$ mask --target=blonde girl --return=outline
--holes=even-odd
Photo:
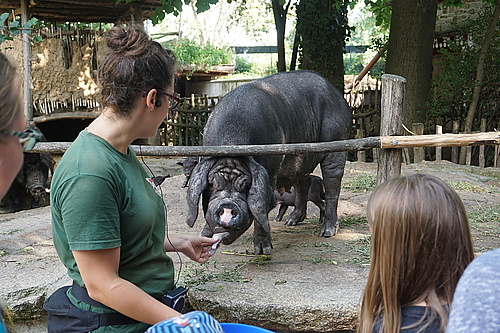
[[[409,176],[390,179],[377,188],[370,197],[367,207],[367,218],[372,233],[371,248],[371,264],[367,283],[362,300],[358,332],[363,333],[381,332],[385,333],[410,332],[445,332],[449,309],[458,280],[473,257],[473,246],[465,208],[458,194],[444,182],[436,177],[424,174],[415,174]]]

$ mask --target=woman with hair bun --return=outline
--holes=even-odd
[[[165,233],[166,226],[165,209],[161,196],[161,189],[145,171],[130,146],[135,139],[153,137],[172,106],[179,101],[173,94],[175,60],[172,53],[150,38],[141,26],[116,26],[107,32],[106,41],[109,52],[99,70],[99,82],[102,87],[102,113],[82,132],[62,157],[52,179],[51,202],[53,238],[55,247],[73,282],[72,286],[59,289],[46,301],[45,308],[49,313],[48,332],[143,332],[153,324],[180,315],[183,292],[174,286],[174,269],[172,261],[166,252],[178,251],[195,261],[202,263],[209,259],[211,247],[215,239],[190,235],[170,235]]]

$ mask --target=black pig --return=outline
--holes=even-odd
[[[319,177],[314,175],[310,175],[310,184],[308,190],[308,195],[307,199],[315,204],[320,210],[320,222],[323,223],[325,214],[325,192],[323,180]],[[274,192],[277,202],[280,206],[278,214],[276,218],[277,221],[281,221],[288,207],[295,205],[295,189],[296,188],[292,187],[289,192],[284,191],[280,194],[276,189]]]
[[[197,163],[199,162],[200,158],[198,157],[189,157],[184,160],[176,163],[178,165],[182,166],[184,175],[185,175],[185,180],[181,188],[184,188],[188,186],[189,180],[192,172]]]
[[[44,153],[24,153],[24,161],[22,166],[5,197],[4,204],[10,205],[11,211],[16,212],[25,209],[29,209],[39,207],[42,202],[48,204],[49,200],[48,190],[50,187],[50,180],[54,170],[55,162],[50,154]]]
[[[319,236],[329,237],[336,234],[338,227],[337,207],[346,158],[346,152],[332,152],[311,154],[269,155],[249,157],[209,157],[201,159],[191,174],[187,194],[188,211],[187,222],[192,228],[197,218],[200,195],[207,224],[201,234],[209,237],[216,233],[230,232],[222,242],[229,245],[254,222],[254,254],[269,254],[272,248],[268,212],[277,205],[273,189],[289,191],[291,187],[295,187],[295,208],[284,224],[295,225],[305,219],[308,189],[310,180],[308,175],[320,164],[325,188],[325,218]],[[347,139],[352,121],[352,113],[341,93],[335,89],[333,85],[320,75],[309,71],[296,71],[275,74],[240,86],[224,96],[214,108],[204,130],[203,139],[206,146],[324,142]]]

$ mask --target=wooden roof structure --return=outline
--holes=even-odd
[[[134,21],[140,22],[151,17],[155,10],[162,3],[158,0],[137,0],[130,3],[121,2],[117,5],[115,0],[29,0],[28,6],[28,10],[31,17],[35,17],[46,22],[57,23],[71,22],[94,23],[115,23],[121,21],[133,22]],[[0,0],[0,13],[14,11],[16,15],[21,15],[21,10],[23,0]]]
[[[144,19],[149,19],[157,7],[161,5],[160,0],[136,0],[128,3],[124,1],[116,5],[116,0],[89,0],[85,1],[81,0],[0,0],[0,13],[13,11],[15,15],[21,15],[21,23],[27,22],[31,17],[35,17],[40,20],[52,23],[78,22],[85,23],[113,23],[124,22],[143,23]],[[31,79],[31,49],[28,34],[22,34],[23,42],[23,61],[24,75],[23,79],[24,101],[24,112],[28,121],[33,122],[33,113],[32,92],[30,83]]]

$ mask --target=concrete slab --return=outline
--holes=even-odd
[[[355,327],[358,307],[368,271],[369,254],[368,229],[362,219],[351,223],[343,219],[337,236],[329,238],[317,238],[320,227],[318,220],[319,210],[312,203],[308,207],[308,220],[294,227],[284,226],[282,222],[270,222],[274,248],[270,257],[255,257],[250,254],[253,250],[251,229],[233,244],[219,249],[210,262],[204,265],[191,262],[182,255],[173,254],[180,285],[190,285],[189,301],[192,308],[209,312],[222,322],[239,322],[263,327],[279,332],[351,332]],[[37,333],[46,332],[42,306],[44,299],[60,286],[69,283],[65,269],[58,259],[52,244],[50,225],[50,207],[0,215],[0,298],[4,299],[16,319],[16,328],[19,333]],[[446,180],[456,181],[463,180],[489,190],[476,192],[459,192],[467,207],[499,202],[498,175],[483,174],[486,170],[463,170],[449,163],[427,163],[403,166],[403,173],[422,172],[432,173]],[[186,211],[185,189],[180,189],[185,177],[175,176],[165,180],[162,187],[167,208],[168,232],[198,234],[204,225],[200,217],[191,230],[185,223]],[[343,191],[339,205],[339,216],[344,217],[356,217],[364,214],[364,206],[370,192]],[[344,180],[363,175],[374,175],[376,166],[362,163],[347,163]],[[164,164],[175,164],[175,160],[145,159],[157,176],[175,172]],[[498,238],[492,238],[488,246],[498,247]],[[269,214],[271,220],[278,214],[276,209]],[[477,239],[486,236],[477,234],[476,242],[483,246]]]
[[[364,283],[365,269],[352,264],[345,265],[335,262],[334,248],[329,241],[365,237],[364,233],[352,233],[342,229],[338,238],[324,239],[316,237],[319,223],[306,223],[290,229],[279,222],[272,222],[274,250],[272,256],[265,259],[244,254],[253,248],[251,229],[231,246],[224,246],[206,266],[194,263],[182,255],[173,255],[181,285],[190,281],[189,276],[194,274],[201,278],[210,271],[212,276],[203,284],[194,283],[190,291],[189,301],[193,308],[208,311],[221,321],[246,323],[282,331],[325,332],[354,328],[357,306]],[[16,321],[17,332],[35,333],[46,332],[45,325],[46,318],[42,306],[44,299],[60,286],[70,284],[64,266],[60,263],[52,243],[50,220],[50,206],[11,214],[0,215],[0,297],[6,302]],[[166,179],[162,186],[168,210],[167,216],[170,233],[180,232],[198,234],[203,224],[200,220],[192,230],[185,224],[185,189],[180,188],[184,179],[183,175]],[[223,273],[241,276],[233,281],[224,281]],[[319,211],[312,205],[308,215],[318,217]],[[148,160],[153,167],[157,162]],[[278,211],[273,211],[270,216],[274,217]],[[307,244],[321,244],[316,247]]]

